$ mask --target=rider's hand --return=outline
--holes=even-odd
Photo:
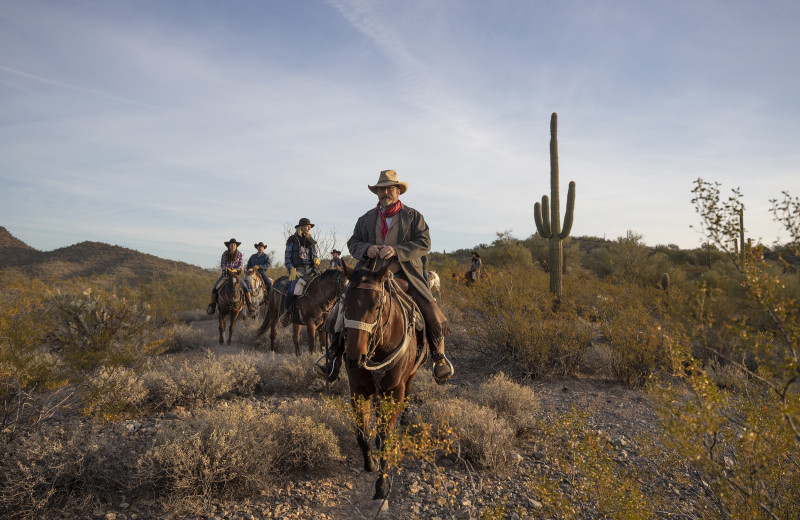
[[[381,250],[380,251],[380,258],[385,259],[391,258],[392,256],[396,256],[396,252],[394,248],[391,246],[383,246]]]
[[[367,249],[367,253],[366,253],[369,258],[373,258],[377,257],[381,249],[381,247],[377,245],[372,245]]]
[[[321,263],[320,262],[319,258],[315,258],[317,257],[313,258],[313,263],[316,267],[317,266]]]
[[[256,271],[260,269],[260,268],[257,264],[255,267],[254,265],[252,269]]]
[[[291,281],[295,281],[297,278],[297,272],[296,268],[291,268],[288,280],[291,282]]]

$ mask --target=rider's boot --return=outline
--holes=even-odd
[[[245,296],[248,312],[249,312],[251,316],[255,317],[256,309],[252,302],[251,294],[249,292],[245,292]]]
[[[330,383],[335,382],[338,378],[341,367],[344,350],[344,339],[342,334],[335,333],[330,335],[330,344],[324,357],[325,361],[321,366],[319,363],[323,358],[321,358],[315,363],[314,367],[319,375],[324,378]]]
[[[280,318],[280,324],[284,327],[288,326],[291,322],[291,318],[294,311],[294,306],[291,304],[289,304]]]
[[[217,294],[216,292],[212,292],[211,301],[208,306],[207,310],[207,314],[209,315],[213,315],[214,314],[216,310],[217,300]]]
[[[445,355],[444,348],[444,339],[442,338],[436,346],[431,348],[431,355],[433,362],[433,376],[437,384],[442,384],[454,374],[454,368],[452,364]]]

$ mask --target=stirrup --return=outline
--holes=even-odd
[[[453,376],[455,371],[453,365],[447,357],[443,355],[442,358],[434,362],[432,369],[434,379],[437,384],[441,385],[445,383],[447,379]],[[442,368],[443,366],[446,370],[446,372],[443,371],[441,374],[437,375],[437,368]]]
[[[330,383],[334,383],[338,378],[341,364],[337,362],[340,356],[335,356],[330,363],[330,368],[328,368],[328,363],[326,358],[326,354],[324,354],[314,362],[314,367],[318,375],[319,375],[325,379]],[[326,360],[324,364],[320,364],[321,360]]]

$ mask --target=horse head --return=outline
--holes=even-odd
[[[345,350],[348,359],[357,360],[358,368],[363,368],[383,340],[386,317],[388,294],[386,286],[386,280],[389,275],[388,263],[376,272],[365,269],[359,269],[351,276],[348,287],[343,299],[346,335]]]

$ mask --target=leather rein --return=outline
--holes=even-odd
[[[380,293],[380,299],[377,316],[373,322],[369,323],[357,320],[347,319],[345,311],[344,325],[345,329],[362,330],[369,334],[367,360],[363,367],[365,370],[387,372],[406,351],[414,335],[413,324],[409,319],[410,309],[403,305],[397,292],[399,288],[394,280],[385,283],[373,283],[363,282],[353,287],[349,287],[347,291],[358,289],[376,291]],[[396,299],[400,304],[403,321],[402,337],[398,345],[394,347],[388,357],[382,361],[377,363],[371,361],[379,345],[383,343],[385,332],[391,317],[392,302]],[[381,319],[384,314],[384,308],[388,309],[385,320]],[[386,284],[390,286],[388,298]],[[388,307],[385,306],[388,299]]]

